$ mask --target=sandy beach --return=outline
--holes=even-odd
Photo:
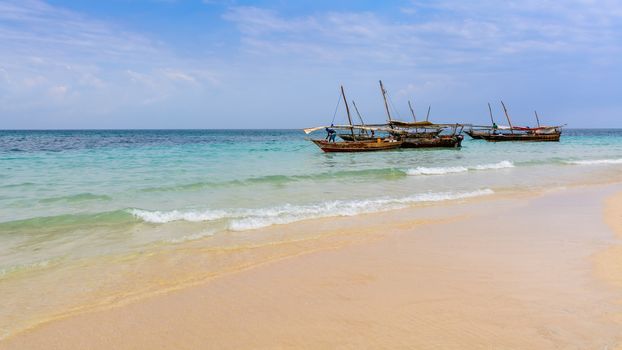
[[[454,350],[622,350],[622,64],[622,1],[430,1],[126,0],[120,1],[0,0],[0,350],[391,349]]]
[[[506,349],[617,349],[622,339],[622,280],[620,235],[622,200],[619,184],[558,190],[537,195],[515,195],[329,220],[313,220],[268,228],[266,232],[315,230],[319,234],[309,243],[297,243],[301,250],[182,288],[141,298],[111,307],[77,314],[46,322],[0,342],[1,349],[185,349],[208,348],[237,349],[335,348]]]

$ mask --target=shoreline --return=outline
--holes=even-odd
[[[298,279],[296,284],[283,284],[279,281],[278,285],[286,289],[291,287],[295,289],[296,285],[303,285],[311,283],[314,290],[323,297],[325,302],[334,301],[335,294],[322,295],[327,291],[310,282],[320,277],[317,276],[317,267],[309,262],[320,263],[317,259],[318,256],[329,256],[333,259],[344,264],[336,264],[355,270],[353,274],[347,276],[360,276],[367,274],[370,269],[373,270],[374,266],[367,266],[364,260],[358,259],[345,259],[344,257],[356,250],[366,250],[385,249],[380,255],[387,259],[392,259],[391,254],[387,254],[387,244],[396,244],[411,248],[417,251],[423,249],[416,244],[421,244],[421,240],[430,240],[430,233],[434,232],[440,235],[445,235],[446,241],[442,242],[426,242],[429,244],[436,244],[435,248],[449,249],[447,252],[460,255],[465,253],[454,247],[452,250],[443,245],[451,245],[456,239],[461,242],[472,245],[477,242],[473,249],[479,249],[482,255],[485,256],[495,253],[486,250],[487,242],[495,242],[496,236],[492,235],[488,237],[489,241],[479,240],[478,234],[473,234],[470,229],[464,230],[465,224],[476,224],[482,217],[486,217],[490,218],[491,213],[485,213],[484,210],[492,211],[497,215],[505,215],[506,218],[510,217],[508,211],[531,210],[531,213],[537,216],[543,216],[533,211],[533,202],[538,202],[545,201],[552,197],[556,198],[568,196],[568,193],[591,193],[590,197],[604,196],[601,192],[615,188],[619,191],[620,185],[603,186],[583,188],[575,188],[567,190],[528,196],[507,198],[492,198],[484,200],[467,201],[466,203],[456,203],[437,206],[431,206],[426,208],[408,209],[402,209],[390,212],[371,214],[367,214],[363,217],[353,217],[334,219],[327,219],[313,220],[314,223],[323,222],[324,228],[328,228],[332,225],[337,228],[333,236],[325,237],[313,240],[313,244],[317,244],[320,240],[330,244],[322,245],[316,245],[315,250],[309,250],[308,247],[301,247],[301,252],[283,257],[265,261],[234,273],[225,274],[215,279],[204,281],[199,281],[193,285],[188,285],[174,290],[140,298],[111,308],[106,308],[102,310],[89,311],[66,317],[38,325],[26,331],[15,334],[0,342],[0,348],[14,344],[27,344],[32,347],[36,348],[45,344],[45,339],[50,340],[49,336],[62,329],[63,333],[68,332],[66,337],[62,338],[70,344],[75,344],[73,341],[77,339],[81,339],[82,345],[90,348],[100,346],[105,349],[105,343],[94,341],[90,343],[86,336],[80,336],[81,332],[70,331],[73,326],[79,329],[95,331],[95,328],[84,328],[89,324],[102,324],[102,320],[106,325],[112,319],[121,315],[137,317],[141,320],[136,324],[145,324],[145,327],[133,325],[133,331],[143,334],[149,333],[149,329],[153,330],[162,325],[153,324],[148,320],[140,318],[141,313],[148,313],[144,305],[150,305],[149,309],[155,309],[157,313],[166,313],[174,315],[181,310],[185,310],[191,304],[200,304],[195,306],[198,308],[209,306],[209,310],[220,310],[221,313],[220,322],[229,322],[229,317],[237,318],[242,317],[236,313],[227,313],[226,310],[222,310],[222,306],[213,305],[199,297],[196,291],[199,290],[207,291],[216,298],[229,301],[229,303],[224,303],[233,305],[237,302],[245,303],[256,308],[262,307],[261,303],[257,304],[260,300],[254,300],[263,298],[260,296],[254,297],[250,295],[239,296],[239,300],[228,300],[226,295],[229,291],[218,286],[228,283],[242,283],[247,280],[253,280],[253,285],[243,284],[246,288],[254,287],[259,288],[267,284],[266,278],[259,278],[258,275],[283,273],[287,272],[290,278],[293,272],[291,265],[296,265],[301,264],[305,266],[304,271],[310,271],[305,278]],[[593,237],[580,244],[567,246],[563,245],[565,250],[575,250],[572,254],[577,254],[584,257],[587,266],[583,266],[581,272],[574,278],[585,278],[586,271],[591,268],[588,257],[596,253],[602,249],[602,245],[613,246],[614,242],[606,237],[606,231],[601,232],[598,244],[593,243]],[[415,272],[422,274],[432,281],[438,282],[430,271],[434,271],[437,274],[443,275],[447,273],[443,268],[443,263],[448,263],[447,257],[441,257],[432,255],[420,261],[416,260],[417,263],[429,265],[429,269],[421,268],[415,269]],[[196,320],[199,324],[184,322],[183,332],[188,332],[192,333],[192,329],[201,328],[200,324],[207,322],[216,329],[220,329],[225,326],[219,326],[213,322],[216,317],[204,315],[205,319],[198,318]],[[493,283],[495,279],[486,280],[486,274],[482,275],[482,271],[488,271],[489,268],[484,265],[477,264],[465,272],[475,273],[476,280],[483,280],[487,283]],[[344,294],[343,297],[347,297],[350,292],[356,292],[356,290],[350,290],[351,286],[347,283],[343,284],[343,280],[348,280],[348,278],[337,278],[333,283],[339,286],[333,292],[340,294]],[[605,291],[607,288],[603,286],[602,290],[590,290],[590,293],[598,296],[594,301],[595,305],[599,305],[603,298],[614,298],[609,293],[615,294],[620,291]],[[414,299],[410,301],[419,302],[420,305],[431,307],[430,305],[436,305],[444,310],[447,305],[438,304],[437,302],[431,303],[421,296],[423,300],[418,300],[416,296],[417,290],[414,290],[415,296],[411,297],[407,296],[402,296],[405,300]],[[463,284],[464,291],[469,291],[470,288],[477,288],[471,284],[473,283],[463,279],[459,276],[452,276],[452,278],[443,281],[444,284],[450,283],[454,279]],[[373,297],[367,305],[377,307],[389,314],[393,314],[397,311],[383,309],[385,306]],[[426,216],[430,215],[434,215],[445,220],[417,221],[411,214]],[[399,268],[402,264],[395,264],[395,261],[391,264],[380,262],[384,272],[391,274],[391,270],[395,268]],[[238,335],[233,328],[221,331],[224,340],[224,335],[228,334],[230,336],[229,340],[233,341],[240,336]],[[495,263],[500,264],[507,268],[520,263],[516,261],[508,262],[503,259],[496,257]],[[276,300],[272,300],[274,309],[281,309],[276,301],[287,301],[287,295],[281,295]],[[303,227],[308,226],[308,223],[288,224],[287,228]],[[459,300],[465,296],[449,294],[447,300]],[[508,293],[504,290],[500,290],[496,292],[495,297],[502,298]],[[450,315],[446,315],[449,326],[462,318],[451,319]],[[294,313],[296,305],[289,305],[290,310],[283,310],[285,314]],[[512,238],[522,244],[530,243],[521,241],[521,235],[515,232],[516,236]],[[559,233],[553,233],[557,240],[555,243],[565,242],[563,237],[559,236]],[[268,289],[266,291],[266,298],[274,298],[276,294]],[[202,345],[216,344],[214,339],[209,340],[203,339]],[[429,290],[430,294],[438,293],[441,294],[446,293],[445,289],[437,290]],[[320,345],[316,343],[312,343],[313,339],[306,339],[310,342],[297,344],[305,347],[311,344]],[[344,224],[344,222],[351,224],[350,230],[345,230],[339,226]],[[456,236],[448,235],[442,228],[450,227],[450,232],[455,232]],[[404,256],[402,263],[412,263],[410,256]],[[515,346],[519,347],[520,343],[509,342],[504,344],[510,347]],[[350,318],[346,317],[343,321],[352,322],[356,322],[357,318]],[[404,275],[396,274],[398,275],[392,275],[394,279],[403,279]],[[531,258],[547,261],[544,256],[535,256]],[[448,219],[447,212],[450,208],[455,211]],[[580,288],[574,285],[574,281],[565,281],[574,288]],[[238,347],[250,347],[250,343],[243,344],[241,342]],[[541,273],[536,269],[528,271],[537,275]],[[618,314],[609,314],[607,317],[616,319]],[[115,345],[130,344],[124,342],[137,340],[125,339],[122,343]],[[94,338],[99,331],[92,333],[85,332]],[[586,239],[576,232],[576,239]],[[413,288],[407,282],[404,289],[408,289]],[[499,307],[506,307],[507,299],[505,303],[500,303]],[[135,346],[142,346],[147,343],[134,343]],[[432,343],[422,344],[421,347],[431,346]],[[607,230],[603,223],[599,230]],[[527,282],[531,283],[529,276],[524,276]],[[545,287],[556,289],[555,285],[548,285]],[[362,319],[366,319],[367,315],[357,315]],[[350,310],[341,310],[345,311],[357,313],[360,311]],[[583,310],[581,305],[574,305],[574,307]],[[461,313],[469,314],[469,310],[462,310]],[[322,225],[316,225],[315,229],[322,229]],[[159,339],[165,343],[172,339]],[[335,345],[338,343],[331,343],[328,339],[324,339],[331,345]],[[327,223],[327,221],[338,221],[338,224],[331,223]],[[421,254],[432,254],[426,251],[420,251]],[[384,284],[390,284],[396,281],[390,280]],[[301,293],[308,293],[310,290],[301,290]],[[543,315],[543,319],[546,319],[552,315]],[[446,344],[449,348],[458,344]],[[590,224],[594,225],[594,219],[592,216]],[[568,259],[563,254],[557,258],[561,258]],[[588,284],[598,284],[598,281],[593,281]],[[479,310],[478,317],[482,317],[481,310]],[[362,228],[366,228],[366,232],[360,232]],[[177,310],[170,305],[178,305]],[[511,314],[518,311],[507,310]],[[395,321],[389,317],[388,323]],[[257,322],[270,321],[270,320],[257,320]],[[333,327],[342,327],[338,324],[334,324]],[[598,212],[599,218],[602,218],[602,213]],[[533,218],[526,217],[525,220],[533,220]],[[474,260],[478,256],[474,256],[469,258]],[[335,309],[339,309],[339,305],[334,305]],[[420,334],[421,338],[425,338],[425,334]],[[321,305],[317,305],[318,309],[322,309]],[[381,232],[384,226],[386,232]],[[224,341],[221,345],[228,345]],[[590,212],[596,209],[591,207]],[[101,331],[106,334],[106,329]],[[414,236],[412,232],[418,232]],[[523,248],[529,248],[528,244]],[[480,303],[482,300],[474,300]],[[561,317],[557,313],[555,317]],[[579,325],[573,325],[580,329]],[[377,288],[383,289],[382,285]],[[512,303],[517,300],[511,299]],[[298,333],[297,337],[303,336]],[[482,293],[488,291],[483,289]],[[532,337],[535,335],[531,334],[528,336]],[[378,220],[385,220],[379,223]],[[186,300],[193,300],[191,303]],[[466,262],[471,262],[468,258]],[[321,327],[313,323],[316,327]],[[437,327],[442,327],[442,325],[437,325]],[[474,347],[479,347],[475,343]],[[181,327],[178,331],[182,332]],[[593,193],[599,193],[597,196]],[[300,243],[294,243],[295,246]],[[314,310],[305,310],[311,312]],[[527,327],[530,325],[521,325]],[[616,326],[610,326],[617,329]],[[350,332],[355,329],[349,329]],[[394,330],[385,330],[388,332]],[[511,338],[515,340],[514,335]],[[269,332],[270,330],[262,329]],[[146,338],[141,340],[147,341]],[[483,253],[480,249],[484,249]],[[387,295],[391,295],[390,291]],[[469,302],[473,303],[473,299]],[[264,317],[270,318],[268,315]],[[274,322],[279,320],[271,320]],[[79,337],[75,339],[71,337]],[[392,224],[385,224],[389,222]],[[421,234],[423,238],[419,237]],[[547,247],[551,249],[554,247]],[[552,257],[545,257],[548,259]],[[501,273],[504,271],[497,271]],[[238,320],[241,322],[245,320]],[[541,339],[537,337],[534,339]],[[59,342],[58,346],[61,347]]]
[[[206,237],[173,245],[155,245],[152,250],[145,253],[90,259],[89,263],[77,263],[77,272],[85,281],[93,274],[102,274],[113,279],[106,282],[101,288],[106,289],[106,284],[119,283],[119,279],[112,276],[116,274],[121,275],[126,271],[138,268],[141,274],[148,275],[150,279],[145,279],[143,289],[113,290],[79,304],[73,303],[65,310],[29,323],[12,333],[0,338],[0,348],[3,340],[9,339],[48,323],[58,321],[85,313],[96,312],[124,306],[145,299],[199,285],[222,277],[276,262],[323,250],[334,249],[361,241],[377,239],[377,221],[384,217],[398,215],[400,223],[410,226],[424,225],[448,219],[447,209],[484,201],[505,199],[507,195],[473,197],[442,202],[424,203],[403,208],[356,215],[309,219],[281,225],[275,225],[250,231],[230,232],[226,235]],[[176,266],[171,265],[182,260],[185,267],[190,267],[193,271],[184,278],[177,276]],[[243,256],[242,258],[225,256],[224,263],[218,262],[218,255],[229,252]],[[206,273],[200,270],[205,262],[220,264]],[[59,272],[53,268],[30,273],[36,276]],[[514,193],[510,195],[513,199],[536,195],[531,193]],[[413,214],[418,220],[407,218],[407,213]],[[18,285],[15,289],[29,289]],[[432,215],[433,219],[427,218],[428,213]],[[361,231],[362,224],[368,227]],[[267,254],[256,251],[267,250]],[[147,270],[143,265],[151,265]]]

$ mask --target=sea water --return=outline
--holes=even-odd
[[[0,281],[19,271],[42,268],[52,261],[68,261],[143,250],[153,244],[174,244],[239,231],[252,236],[254,229],[316,218],[348,216],[440,202],[519,191],[535,191],[586,183],[619,181],[622,168],[622,130],[570,130],[565,130],[560,143],[489,143],[466,136],[461,149],[416,149],[366,153],[324,154],[300,130],[117,130],[95,131],[0,131]],[[182,230],[174,224],[185,223]]]

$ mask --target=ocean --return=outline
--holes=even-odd
[[[334,218],[406,208],[416,209],[474,198],[553,190],[578,185],[619,182],[622,168],[622,130],[591,130],[565,129],[560,143],[489,143],[466,136],[461,149],[416,149],[366,153],[324,154],[299,130],[164,130],[0,131],[0,295],[4,302],[0,312],[0,338],[53,318],[106,306],[143,295],[210,278],[220,274],[312,249],[314,220],[307,226],[304,220],[323,218],[323,224]],[[324,138],[322,131],[310,136]]]
[[[314,218],[355,215],[429,203],[518,191],[551,189],[578,184],[618,180],[622,164],[622,130],[592,130],[566,129],[560,143],[490,143],[465,137],[462,149],[434,149],[402,150],[372,153],[324,154],[300,130],[116,130],[86,131],[0,131],[0,278],[22,269],[36,269],[51,261],[75,259],[144,249],[152,244],[171,244],[234,231],[247,231],[250,236],[253,229]],[[187,222],[183,230],[164,228],[177,222]]]

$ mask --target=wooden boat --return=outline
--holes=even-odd
[[[408,103],[413,118],[413,122],[394,120],[391,115],[387,98],[387,92],[384,87],[382,81],[379,81],[380,86],[388,119],[389,133],[402,142],[402,148],[456,148],[461,147],[463,136],[459,135],[458,129],[458,125],[435,124],[429,121],[430,110],[431,106],[429,106],[425,121],[417,121],[415,114],[410,101]],[[454,132],[450,135],[441,135],[441,132],[448,127],[454,127]]]
[[[558,133],[550,134],[526,133],[491,133],[486,135],[482,135],[481,138],[489,142],[517,141],[538,142],[560,142],[561,132]]]
[[[402,146],[402,141],[394,140],[381,139],[374,141],[362,141],[340,142],[331,142],[324,140],[310,140],[325,152],[361,152],[378,151],[391,150],[399,148]]]
[[[390,138],[385,139],[381,138],[377,138],[365,140],[358,140],[358,137],[364,136],[368,128],[363,125],[362,127],[357,126],[356,128],[361,132],[357,136],[354,131],[355,127],[352,122],[349,106],[345,94],[343,86],[341,86],[341,93],[345,106],[349,125],[345,127],[350,130],[350,141],[340,142],[332,142],[328,140],[319,140],[315,139],[311,141],[325,152],[364,152],[390,150],[399,148],[402,144],[401,141]],[[310,129],[306,129],[305,132],[311,132],[317,128],[312,128]]]
[[[528,127],[513,126],[505,105],[502,100],[501,102],[509,125],[509,127],[497,127],[493,119],[492,112],[490,104],[488,104],[491,121],[494,127],[478,127],[481,129],[471,129],[465,132],[474,139],[483,139],[490,142],[517,141],[534,142],[558,142],[561,136],[562,126],[541,126],[537,112],[534,111],[538,126],[534,128]]]

